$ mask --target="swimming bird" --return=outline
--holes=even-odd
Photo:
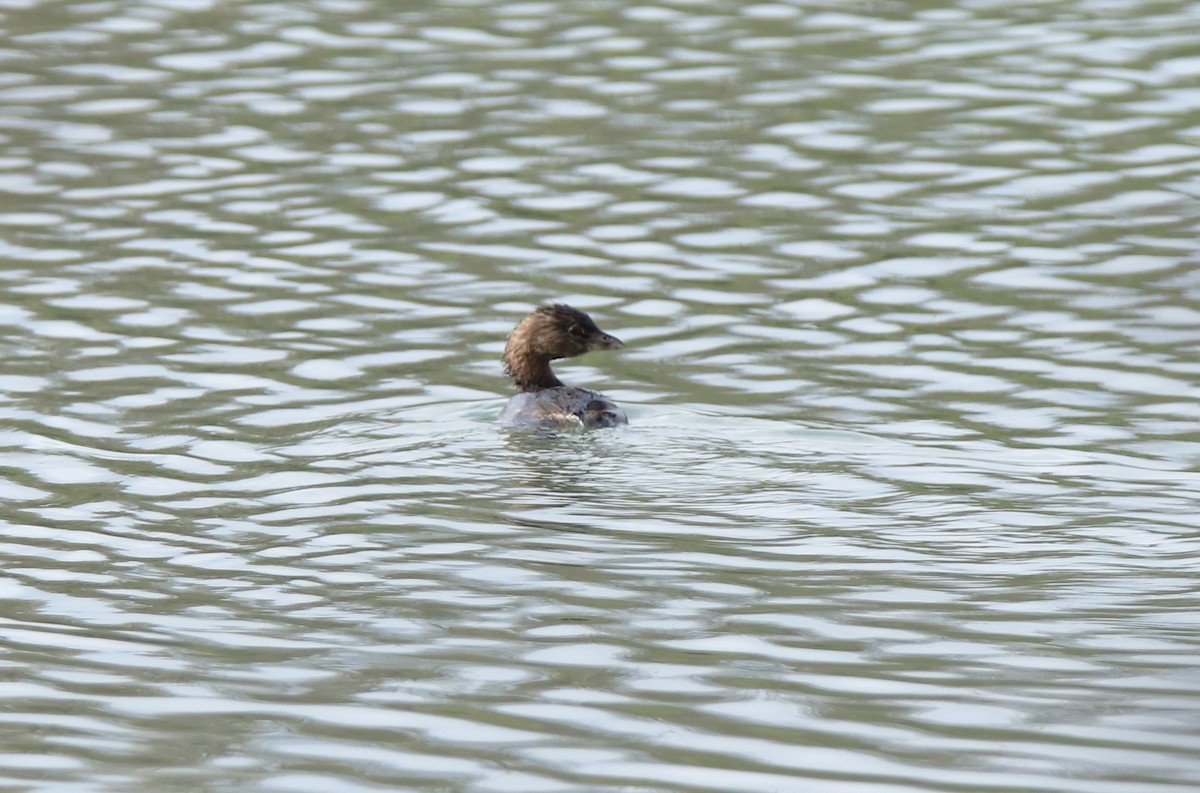
[[[618,338],[601,330],[587,313],[564,304],[556,304],[537,308],[523,319],[509,335],[503,355],[504,369],[520,392],[511,398],[500,415],[501,423],[512,426],[537,427],[610,427],[629,423],[625,413],[613,402],[602,394],[592,390],[565,385],[552,373],[550,361],[579,355],[592,350],[619,350],[626,346]]]

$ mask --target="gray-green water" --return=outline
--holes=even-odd
[[[1184,793],[1200,787],[1200,242],[1200,6],[1189,2],[653,2],[47,2],[8,0],[0,14],[0,790],[55,792],[679,791]],[[629,429],[545,438],[502,431],[493,420],[508,392],[498,361],[505,334],[530,306],[557,298],[587,309],[630,348],[562,365],[564,380],[605,390],[631,413]]]

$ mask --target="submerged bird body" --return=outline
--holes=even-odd
[[[616,404],[599,392],[564,385],[552,372],[549,361],[574,356],[591,350],[620,349],[625,346],[619,339],[600,330],[586,313],[562,304],[539,308],[524,318],[508,337],[503,359],[506,372],[512,377],[515,387],[521,391],[510,399],[500,416],[501,422],[513,426],[558,428],[567,427],[609,427],[628,423],[625,414]]]
[[[506,405],[500,417],[502,423],[514,426],[573,427],[610,427],[628,423],[622,410],[601,393],[585,389],[562,386],[535,392],[528,392],[514,395]]]

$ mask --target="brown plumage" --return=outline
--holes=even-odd
[[[624,348],[624,344],[617,338],[600,330],[589,315],[562,303],[538,308],[523,319],[508,337],[503,358],[506,373],[511,376],[518,390],[531,391],[562,386],[550,367],[550,361],[579,355],[591,350]]]
[[[550,426],[611,426],[628,422],[625,415],[615,404],[597,392],[566,386],[555,376],[549,361],[579,355],[587,351],[623,349],[624,345],[619,339],[601,330],[587,314],[564,304],[539,307],[523,319],[508,337],[503,357],[505,371],[521,393],[511,399],[501,416],[502,421],[511,424]]]

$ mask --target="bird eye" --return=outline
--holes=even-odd
[[[568,333],[573,336],[578,337],[582,337],[586,335],[584,329],[580,325],[576,324],[572,324],[568,329]]]

